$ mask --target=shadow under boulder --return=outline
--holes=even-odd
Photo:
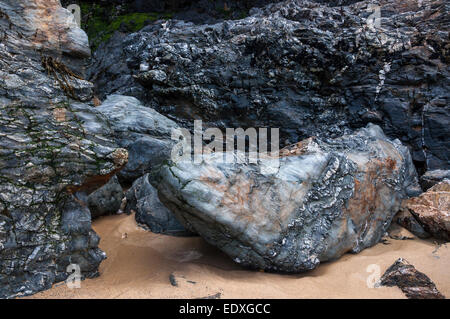
[[[158,197],[157,190],[149,183],[149,175],[148,173],[134,182],[133,185],[126,194],[127,201],[126,212],[129,214],[135,212],[136,221],[141,225],[153,232],[167,235],[178,236],[193,236],[195,234],[185,229],[177,219],[173,213],[161,203]]]

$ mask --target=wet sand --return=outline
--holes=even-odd
[[[439,245],[431,240],[399,240],[389,239],[385,244],[381,243],[358,254],[347,254],[336,261],[322,264],[317,269],[307,273],[296,275],[286,275],[247,270],[234,263],[225,255],[198,237],[180,238],[154,234],[137,226],[133,216],[119,215],[101,218],[93,223],[93,227],[101,237],[100,248],[107,252],[108,258],[100,266],[100,274],[99,278],[83,280],[79,289],[70,289],[63,283],[56,284],[52,289],[34,295],[29,298],[201,298],[213,296],[223,298],[406,298],[398,287],[368,288],[375,278],[379,278],[390,265],[399,257],[403,257],[433,280],[439,290],[448,298],[450,294],[450,243]]]

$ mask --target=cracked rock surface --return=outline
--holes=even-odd
[[[378,126],[371,124],[355,133],[334,139],[310,139],[303,142],[301,149],[293,154],[279,158],[279,169],[264,171],[264,167],[273,167],[275,158],[262,158],[259,165],[241,163],[237,160],[245,155],[238,152],[230,154],[237,158],[231,162],[220,161],[224,154],[215,152],[205,156],[201,165],[187,159],[181,159],[163,166],[158,187],[159,197],[164,204],[173,211],[178,219],[186,228],[199,234],[207,241],[221,249],[235,261],[246,266],[273,271],[298,272],[313,269],[321,262],[334,259],[347,252],[358,252],[377,243],[386,231],[399,208],[403,198],[420,192],[417,180],[417,175],[408,150],[398,141],[389,141]]]
[[[312,269],[347,252],[357,252],[378,242],[389,226],[404,197],[418,195],[417,175],[413,163],[419,170],[427,187],[443,179],[449,170],[449,3],[443,0],[390,0],[371,1],[335,0],[327,1],[287,0],[254,10],[245,19],[200,25],[176,20],[154,22],[135,34],[117,34],[98,49],[89,68],[86,81],[84,66],[90,52],[87,35],[77,26],[72,15],[55,0],[0,0],[0,299],[33,294],[67,278],[67,265],[78,264],[83,278],[96,276],[105,254],[98,248],[99,238],[91,228],[91,212],[83,200],[117,174],[115,196],[120,193],[118,182],[130,183],[145,174],[128,193],[129,209],[136,208],[138,221],[161,233],[195,232],[245,266],[275,271],[298,272]],[[202,119],[207,127],[280,127],[283,146],[314,136],[300,143],[302,148],[285,150],[280,158],[264,158],[260,166],[219,162],[220,152],[207,155],[203,164],[167,161],[172,146],[171,131],[179,126],[192,128],[193,119]],[[427,232],[448,235],[448,224],[434,213],[443,211],[440,196],[449,189],[438,184],[419,198],[432,206],[431,214],[422,210],[423,203],[416,202],[411,211]],[[381,7],[380,27],[366,24],[375,4]],[[280,160],[276,173],[264,170]],[[104,103],[93,102],[95,90]],[[109,205],[115,209],[119,203],[118,195]],[[236,160],[246,154],[232,153]]]
[[[82,79],[81,67],[90,53],[86,35],[76,24],[69,12],[61,8],[58,0],[0,0],[0,298],[9,298],[31,294],[51,287],[53,283],[67,279],[66,267],[70,264],[79,264],[82,277],[98,276],[98,265],[106,256],[98,247],[99,238],[91,227],[91,217],[89,209],[76,200],[72,194],[80,190],[89,192],[107,182],[109,178],[127,163],[127,152],[115,144],[106,118],[87,103],[92,99],[92,84]]]
[[[428,190],[430,188],[446,179],[450,180],[450,170],[431,170],[433,171],[428,171],[423,175],[422,175],[420,179],[420,183],[424,191]]]

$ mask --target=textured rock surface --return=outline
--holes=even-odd
[[[121,147],[126,148],[129,153],[128,163],[118,174],[119,179],[131,183],[139,177],[147,173],[157,169],[162,162],[169,157],[170,150],[174,143],[171,139],[172,130],[178,127],[174,122],[150,108],[142,105],[136,98],[127,96],[115,95],[110,95],[96,110],[108,118],[110,127],[114,132],[114,137]]]
[[[72,194],[78,190],[89,191],[107,182],[110,177],[126,163],[127,153],[113,142],[112,135],[105,118],[89,105],[73,101],[69,96],[81,101],[89,101],[92,97],[92,84],[75,74],[89,53],[86,36],[76,25],[68,11],[62,9],[57,0],[0,0],[0,297],[12,297],[30,294],[40,290],[50,288],[53,283],[64,280],[68,275],[66,268],[70,263],[79,264],[82,277],[89,277],[98,275],[98,265],[106,257],[98,247],[99,238],[91,228],[91,217],[88,209],[75,200]],[[75,71],[71,66],[78,66]]]
[[[337,7],[306,1],[286,1],[253,11],[253,15],[239,21],[228,21],[211,25],[195,25],[178,21],[171,21],[149,25],[139,32],[127,36],[119,43],[114,39],[115,50],[112,57],[106,47],[96,52],[90,74],[101,97],[115,92],[135,96],[183,126],[190,127],[193,118],[202,119],[208,127],[281,127],[282,145],[287,145],[311,136],[335,137],[371,122],[378,123],[390,138],[398,138],[411,149],[414,162],[422,174],[428,169],[449,169],[449,89],[449,28],[448,23],[449,3],[442,0],[424,0],[420,2],[413,0],[383,0],[379,1],[360,1],[349,6]],[[375,4],[381,6],[380,27],[370,27],[366,19],[373,13]],[[116,78],[119,69],[130,73]]]
[[[400,257],[393,265],[388,268],[380,280],[381,284],[385,286],[398,286],[409,299],[446,299],[437,289],[434,283],[426,275],[419,271],[412,265]]]
[[[116,176],[114,176],[109,182],[99,189],[90,194],[87,199],[87,203],[93,219],[94,218],[108,214],[113,214],[119,211],[124,196],[122,188]]]
[[[176,215],[180,222],[226,253],[237,262],[244,265],[262,269],[291,272],[303,271],[315,268],[321,262],[336,258],[347,252],[357,252],[378,242],[387,229],[406,194],[418,193],[417,176],[407,149],[397,141],[390,143],[378,126],[370,125],[355,134],[340,138],[305,142],[301,154],[281,157],[279,169],[269,175],[261,169],[273,163],[273,159],[262,159],[260,165],[251,165],[235,163],[219,163],[222,153],[214,153],[204,156],[205,162],[197,165],[188,160],[182,160],[164,165],[161,171],[161,180],[158,186],[159,197]],[[241,153],[235,153],[236,157],[242,157]]]
[[[237,19],[247,15],[249,10],[253,7],[260,7],[268,3],[279,2],[276,0],[236,0],[232,1],[216,0],[188,0],[176,1],[154,0],[150,1],[142,0],[112,0],[108,1],[96,1],[96,5],[103,7],[106,12],[115,13],[116,17],[119,14],[123,15],[135,13],[170,13],[174,18],[182,20],[191,21],[197,23],[212,23],[223,18],[232,19]],[[61,0],[64,6],[74,3],[83,4],[83,3],[92,4],[93,0]],[[110,22],[114,21],[114,16],[110,17],[103,17],[105,22]],[[85,21],[88,23],[91,21]]]
[[[75,3],[81,6],[81,24],[83,28],[89,36],[90,44],[94,52],[101,45],[109,40],[114,33],[117,32],[124,34],[135,32],[156,21],[161,21],[171,19],[177,19],[202,24],[206,23],[210,24],[227,19],[241,19],[247,16],[252,7],[257,6],[262,6],[269,3],[276,2],[278,0],[240,0],[236,1],[214,0],[201,0],[165,1],[153,0],[149,1],[143,0],[126,0],[106,1],[84,0],[62,0],[63,5],[67,6]]]
[[[417,197],[406,200],[403,205],[420,223],[426,231],[435,237],[443,240],[450,241],[450,180],[446,180],[430,188],[430,189],[426,192]]]
[[[158,197],[157,190],[149,183],[149,175],[148,173],[134,182],[132,187],[128,191],[126,195],[127,201],[126,212],[129,213],[135,212],[135,217],[137,222],[143,225],[151,231],[155,233],[160,233],[168,235],[181,236],[189,236],[193,234],[186,230],[175,217],[173,213],[161,203]]]
[[[400,211],[397,214],[394,218],[393,222],[395,222],[399,225],[405,228],[418,237],[423,239],[431,237],[431,235],[425,231],[425,230],[417,219],[410,212],[406,207],[401,207]]]
[[[450,179],[450,170],[431,170],[433,171],[428,171],[423,175],[422,175],[420,179],[420,183],[424,191],[428,190],[428,189],[442,181],[446,179]]]

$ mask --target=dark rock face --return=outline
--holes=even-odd
[[[139,177],[150,172],[157,171],[162,162],[168,158],[174,142],[171,138],[172,130],[178,128],[177,124],[154,110],[141,104],[136,98],[127,96],[115,95],[110,95],[96,110],[108,118],[110,127],[114,132],[114,137],[121,147],[126,148],[129,154],[127,165],[118,174],[119,179],[130,184]]]
[[[184,127],[191,127],[193,118],[202,119],[208,127],[280,127],[283,146],[311,136],[336,137],[372,122],[378,124],[390,138],[398,138],[410,148],[416,166],[421,174],[430,169],[449,169],[450,132],[449,73],[448,24],[449,4],[441,0],[423,0],[420,7],[417,1],[406,0],[377,1],[381,8],[380,27],[368,26],[367,19],[374,10],[372,2],[364,1],[342,7],[297,0],[270,5],[241,20],[224,22],[211,25],[195,25],[175,20],[153,24],[125,38],[110,57],[106,47],[96,52],[90,74],[97,84],[96,90],[103,97],[114,92],[135,96]],[[128,70],[128,75],[122,74],[115,80],[111,74],[117,74],[117,70]],[[115,64],[105,64],[106,56]]]
[[[126,35],[117,31],[108,42],[102,43],[97,51],[92,54],[96,55],[95,62],[95,68],[93,69],[92,67],[87,69],[86,77],[91,81],[95,82],[98,87],[104,88],[103,92],[113,92],[117,94],[122,94],[122,89],[135,82],[131,72],[127,65],[124,61],[118,61],[112,58],[122,56],[123,48],[122,42]],[[106,98],[107,94],[99,94],[102,99]]]
[[[87,36],[76,25],[68,11],[61,8],[58,1],[2,0],[0,4],[0,264],[0,299],[31,294],[50,287],[53,283],[67,279],[66,267],[70,264],[79,264],[82,277],[98,276],[98,265],[106,256],[98,247],[99,238],[91,228],[90,211],[71,195],[78,191],[89,192],[107,182],[113,174],[126,164],[127,152],[115,145],[106,119],[90,105],[74,101],[89,101],[92,97],[92,84],[84,80],[78,74],[84,58],[89,56]]]
[[[398,286],[409,299],[446,299],[437,289],[434,283],[426,275],[419,271],[412,265],[404,259],[400,258],[392,265],[388,268],[380,280],[382,286]]]
[[[99,189],[90,194],[87,199],[87,203],[93,219],[94,218],[108,214],[113,214],[119,211],[124,196],[122,188],[116,176],[114,176],[109,182]]]
[[[81,10],[81,24],[83,28],[89,36],[90,44],[94,51],[102,44],[109,40],[113,33],[116,31],[126,34],[138,31],[147,25],[159,20],[175,19],[187,21],[199,24],[211,24],[228,19],[241,19],[247,16],[253,7],[260,7],[269,3],[277,2],[277,0],[240,0],[236,1],[214,0],[198,0],[166,1],[154,0],[150,1],[144,0],[63,0],[62,2],[65,7],[74,3],[79,5]]]
[[[151,231],[155,233],[159,233],[167,235],[178,236],[192,236],[193,234],[185,229],[175,217],[173,213],[160,202],[156,189],[151,185],[149,180],[150,176],[146,174],[134,182],[132,187],[128,191],[126,195],[127,201],[126,212],[130,214],[134,211],[136,215],[135,216],[137,222],[143,225]]]
[[[289,154],[279,158],[279,167],[273,166],[276,158],[261,158],[259,165],[240,163],[236,160],[244,155],[239,152],[227,154],[236,156],[233,162],[221,162],[222,153],[213,153],[203,156],[204,162],[196,164],[186,158],[162,166],[161,179],[158,185],[159,197],[186,228],[197,233],[211,244],[217,246],[237,262],[246,266],[274,271],[295,272],[310,270],[318,266],[320,262],[335,259],[347,252],[358,252],[377,243],[387,230],[404,197],[418,192],[417,176],[408,150],[397,141],[389,141],[378,126],[370,125],[354,134],[335,139],[305,141],[297,152],[289,150]]]

